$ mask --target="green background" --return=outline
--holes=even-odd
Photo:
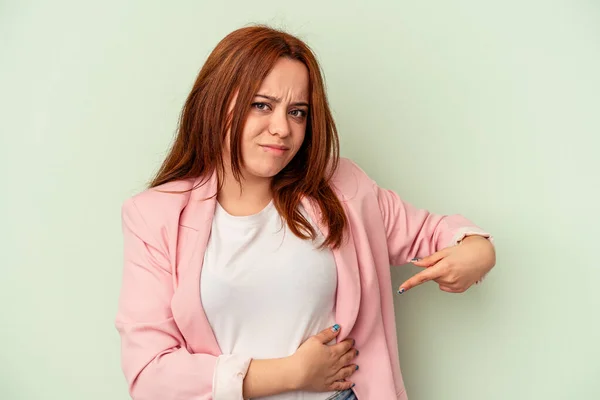
[[[201,65],[215,44],[230,31],[253,22],[270,24],[302,37],[315,51],[324,68],[330,101],[340,132],[343,155],[352,158],[382,186],[396,190],[405,200],[438,213],[462,213],[495,235],[499,263],[484,283],[460,295],[443,293],[431,282],[395,299],[402,368],[410,400],[600,400],[600,297],[597,293],[600,271],[598,258],[600,181],[600,8],[598,1],[442,1],[170,1],[0,1],[0,70],[1,256],[0,399],[116,400],[129,398],[119,362],[119,339],[113,324],[120,284],[121,254],[120,206],[124,199],[142,189],[164,156],[175,131],[179,111]],[[419,270],[413,266],[394,267],[393,287]]]

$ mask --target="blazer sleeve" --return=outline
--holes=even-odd
[[[424,209],[420,209],[401,199],[398,194],[391,190],[382,188],[372,181],[385,227],[390,261],[391,265],[402,265],[411,261],[415,258],[422,258],[447,247],[456,245],[467,236],[478,235],[488,238],[493,244],[493,238],[491,234],[485,231],[461,215],[441,215],[432,213]]]
[[[130,198],[122,206],[122,224],[124,244],[124,262],[121,291],[115,324],[121,339],[121,365],[133,400],[217,400],[242,399],[243,381],[251,359],[234,355],[191,354],[186,348],[184,339],[174,320],[170,305],[173,294],[173,284],[169,259],[153,235],[135,204],[134,199]]]

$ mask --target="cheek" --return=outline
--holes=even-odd
[[[299,150],[303,143],[305,139],[306,135],[306,131],[305,129],[301,129],[294,137],[294,145],[296,152]]]
[[[260,123],[260,121],[253,120],[249,120],[245,125],[242,132],[241,141],[241,145],[242,149],[249,149],[254,148],[257,142],[260,142],[259,138],[264,131],[263,124]]]

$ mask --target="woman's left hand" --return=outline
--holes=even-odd
[[[413,261],[414,265],[427,269],[410,278],[402,284],[398,293],[403,293],[416,286],[432,280],[436,282],[441,290],[452,293],[462,293],[478,281],[482,279],[484,275],[492,269],[495,264],[495,251],[493,246],[487,238],[476,235],[465,237],[458,245],[443,249],[420,260]]]

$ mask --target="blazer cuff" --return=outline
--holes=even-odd
[[[221,355],[217,357],[213,379],[213,400],[243,400],[243,382],[252,359],[248,357],[233,354],[231,355]]]

